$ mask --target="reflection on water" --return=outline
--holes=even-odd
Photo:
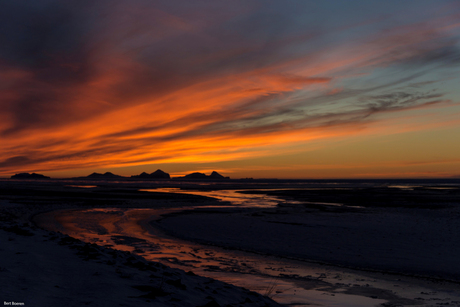
[[[97,188],[97,186],[95,185],[64,185],[67,187],[83,188]]]
[[[451,190],[458,189],[458,187],[452,187],[434,186],[430,186],[412,185],[389,185],[388,188],[395,188],[403,190],[413,190],[416,188],[420,188],[436,190]]]
[[[425,187],[425,189],[441,190],[450,190],[459,189],[456,187]]]
[[[422,188],[422,186],[406,185],[389,185],[388,188],[395,188],[403,190],[413,190],[415,188]]]
[[[81,240],[138,254],[149,260],[156,261],[200,275],[217,279],[267,295],[280,303],[292,306],[317,305],[324,306],[376,306],[387,301],[375,298],[382,291],[414,298],[421,293],[431,293],[429,289],[403,280],[399,277],[385,277],[337,268],[255,254],[203,245],[181,240],[164,234],[160,229],[151,226],[150,222],[158,219],[165,214],[185,210],[183,208],[133,209],[113,208],[92,208],[94,209],[57,211],[42,214],[36,217],[37,224],[50,230],[60,231]],[[285,205],[295,205],[300,203],[264,194],[251,194],[241,193],[237,190],[198,191],[175,188],[140,189],[149,192],[182,193],[213,197],[228,203],[221,206],[256,207],[261,208],[274,207],[281,203]],[[387,187],[408,189],[416,187],[407,185],[396,185]],[[312,203],[317,204],[341,206],[340,203]]]
[[[160,262],[168,266],[194,272],[195,274],[216,279],[249,289],[271,297],[280,303],[292,306],[316,305],[335,306],[369,306],[386,301],[367,297],[342,293],[352,283],[356,284],[356,278],[371,285],[376,283],[369,278],[354,274],[336,270],[326,267],[272,257],[267,255],[257,255],[239,251],[235,251],[201,245],[167,236],[158,229],[149,226],[149,222],[158,218],[163,214],[183,209],[142,209],[99,208],[95,209],[58,211],[42,214],[36,217],[37,224],[51,230],[57,230],[84,241],[138,254],[149,260]],[[50,225],[49,220],[58,222]]]
[[[293,306],[313,305],[318,306],[376,306],[387,302],[382,299],[377,299],[383,291],[414,298],[421,293],[427,293],[431,290],[395,276],[382,277],[376,274],[364,273],[327,266],[250,253],[211,246],[205,246],[168,236],[159,229],[151,226],[151,222],[159,219],[162,215],[183,210],[183,208],[137,209],[115,208],[93,208],[95,209],[54,211],[36,216],[36,223],[41,227],[65,233],[80,240],[138,254],[149,260],[160,262],[168,266],[194,272],[195,274],[220,280],[255,291],[263,295],[267,295],[282,304]]]
[[[323,202],[315,202],[303,201],[287,200],[279,197],[266,195],[267,194],[252,194],[245,192],[243,194],[241,190],[227,190],[203,191],[183,190],[179,188],[157,188],[155,189],[140,189],[139,191],[155,192],[174,193],[192,194],[201,196],[212,197],[224,202],[230,202],[234,206],[249,208],[272,208],[281,204],[284,206],[288,205],[309,204],[318,205],[335,206],[340,207],[345,205],[341,203]],[[281,188],[283,189],[257,189],[257,191],[269,191],[300,190],[298,189]],[[321,188],[304,188],[301,190],[321,190]],[[335,188],[332,190],[348,190],[348,188]],[[347,206],[345,207],[360,208],[365,208],[361,206]]]
[[[253,194],[241,193],[237,190],[227,190],[205,191],[183,190],[179,188],[158,188],[154,189],[142,189],[138,191],[156,192],[177,193],[190,194],[211,197],[218,199],[225,202],[230,202],[234,206],[246,207],[259,208],[263,208],[274,207],[285,200],[278,197],[265,195],[266,194]],[[299,203],[294,201],[290,201],[290,203]]]

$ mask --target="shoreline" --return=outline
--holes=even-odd
[[[141,257],[128,252],[118,251],[83,242],[65,235],[38,230],[29,231],[25,226],[13,230],[5,229],[0,230],[0,238],[8,242],[10,247],[0,249],[2,264],[0,268],[0,282],[2,286],[2,299],[7,302],[11,301],[22,302],[26,306],[79,306],[83,305],[106,306],[151,306],[154,302],[156,306],[216,306],[228,302],[245,306],[281,306],[266,298],[253,292],[217,281],[168,267],[158,263],[147,261]]]
[[[163,224],[166,221],[183,216],[187,219],[179,223],[180,227],[175,227],[177,232],[182,232],[188,227],[196,231],[197,222],[207,229],[208,235],[212,235],[213,239],[224,245],[224,250],[232,246],[225,245],[226,241],[222,239],[221,235],[227,233],[221,229],[217,230],[213,227],[209,228],[209,224],[201,223],[211,216],[214,218],[223,213],[229,215],[234,215],[232,219],[228,219],[225,223],[220,219],[214,219],[215,223],[225,227],[233,231],[246,225],[253,225],[252,232],[257,232],[257,228],[262,225],[262,231],[267,224],[273,229],[280,229],[277,227],[303,227],[298,220],[292,220],[292,216],[296,219],[300,218],[299,212],[295,212],[295,207],[290,208],[283,204],[275,208],[241,209],[243,208],[234,209],[198,208],[202,206],[219,203],[208,198],[195,195],[193,196],[182,194],[173,195],[172,199],[170,194],[136,192],[131,186],[129,190],[109,188],[79,189],[63,187],[56,187],[59,192],[57,197],[48,185],[44,192],[40,192],[42,198],[36,198],[33,192],[31,196],[19,194],[5,197],[0,202],[1,206],[0,215],[4,221],[0,222],[2,226],[9,227],[17,226],[15,230],[21,232],[21,228],[32,229],[34,233],[35,231],[28,221],[27,215],[33,215],[39,212],[55,212],[60,209],[69,210],[92,210],[96,208],[102,208],[101,211],[107,211],[108,208],[120,208],[121,211],[137,208],[144,209],[152,208],[152,204],[158,210],[160,207],[169,212],[174,207],[178,212],[163,216],[158,213],[156,217],[150,216],[146,219],[140,221],[139,226],[145,230],[150,227],[151,223]],[[333,265],[333,270],[337,276],[343,275],[341,278],[336,277],[323,265],[324,261],[313,262],[318,268],[324,267],[313,272],[318,276],[313,275],[310,277],[301,275],[297,276],[293,273],[283,275],[281,270],[277,278],[277,283],[293,282],[306,289],[305,294],[313,299],[322,298],[317,295],[335,296],[340,301],[339,297],[343,298],[345,294],[353,298],[357,303],[361,299],[371,299],[375,303],[381,306],[403,306],[416,304],[426,306],[432,306],[427,304],[434,304],[438,303],[456,305],[460,305],[460,295],[452,295],[451,299],[447,295],[449,289],[453,288],[458,289],[458,282],[452,286],[452,283],[444,280],[424,280],[426,276],[410,276],[390,273],[379,270],[365,270],[358,273],[365,277],[352,277],[357,275],[349,271],[356,271],[348,266]],[[349,209],[341,207],[328,208],[314,205],[313,207],[301,207],[312,217],[314,212],[322,214],[342,214]],[[102,254],[108,257],[112,254],[113,249],[103,247],[99,248],[92,244],[87,243],[81,246],[73,246],[77,249],[82,248],[97,253],[101,253],[100,250],[104,250]],[[77,195],[80,190],[84,196],[80,198],[70,200],[66,198],[62,198],[62,190],[71,190],[72,195]],[[239,269],[244,276],[252,277],[249,269],[252,264],[243,259],[248,265],[240,263]],[[378,280],[374,281],[380,273],[388,276],[384,278],[386,283],[386,288],[381,288]],[[278,296],[285,295],[294,295],[295,293],[289,294],[289,289],[285,288],[281,289],[282,285],[277,285],[284,293],[274,293]],[[262,251],[260,257],[265,258],[269,254],[273,254],[273,252]],[[246,247],[237,244],[235,250],[247,250]],[[14,220],[3,214],[11,212],[16,222],[11,222]],[[355,306],[352,304],[346,304],[344,299],[343,303],[336,306]],[[201,220],[195,218],[204,214],[209,216]],[[96,202],[90,197],[92,193],[98,197]],[[116,263],[116,266],[125,267],[125,263]],[[135,252],[125,255],[130,256],[138,257]],[[365,303],[361,301],[360,306],[369,306],[369,303]],[[393,284],[398,284],[401,289],[393,288]],[[201,235],[197,236],[206,241],[207,237]],[[150,220],[155,218],[159,218],[159,223]],[[242,239],[251,242],[247,235]],[[128,241],[127,245],[134,247],[136,246]],[[290,262],[296,262],[297,260],[294,256]],[[235,223],[235,217],[240,218],[237,223]],[[276,223],[273,223],[273,219],[276,215]],[[185,231],[189,235],[193,234],[193,231],[189,232]],[[198,242],[200,241],[189,237],[193,241]],[[244,233],[250,233],[247,228]],[[246,270],[250,275],[244,275]],[[356,211],[356,207],[349,210]],[[315,229],[322,229],[322,227],[315,227]],[[93,247],[100,251],[95,252]],[[259,236],[259,241],[264,238]],[[48,232],[48,236],[54,236]],[[279,248],[283,246],[275,244]],[[410,292],[410,296],[407,296],[408,291]],[[94,259],[88,261],[99,261]],[[0,254],[3,252],[0,247]],[[0,284],[5,284],[4,280]],[[0,233],[5,232],[1,229]],[[324,271],[325,273],[316,274]],[[440,290],[437,294],[436,289]],[[208,304],[204,301],[203,305]],[[234,221],[229,224],[228,221]],[[34,243],[38,244],[40,240]],[[417,284],[420,280],[420,286]],[[66,292],[62,290],[61,294]],[[176,306],[185,306],[180,304]],[[249,304],[248,306],[257,306]],[[255,224],[252,222],[259,221]],[[25,223],[30,225],[22,225]],[[3,277],[7,276],[3,273]],[[445,283],[444,287],[441,283]],[[234,214],[239,211],[240,213]],[[1,271],[0,278],[2,277]]]
[[[278,257],[260,253],[254,257],[255,253],[248,259],[244,252],[235,253],[233,249],[228,257],[233,254],[243,263],[237,268],[232,264],[232,272],[243,272],[249,268],[255,268],[251,262],[277,258],[283,263],[282,267],[303,266],[307,265],[310,277],[286,272],[278,275],[264,275],[262,271],[244,276],[258,276],[277,280],[277,295],[295,295],[295,293],[289,294],[289,284],[299,284],[301,288],[305,287],[306,299],[310,303],[324,300],[324,295],[334,295],[343,302],[339,306],[357,306],[358,298],[369,298],[374,302],[361,303],[360,307],[379,302],[376,298],[385,300],[392,304],[403,306],[416,304],[420,306],[423,301],[427,302],[437,300],[442,301],[447,299],[445,293],[435,294],[439,289],[445,291],[449,288],[458,288],[458,284],[448,283],[441,287],[439,281],[427,280],[411,276],[396,274],[389,274],[384,272],[358,271],[353,269],[337,266],[333,266],[316,263],[308,263],[294,259],[283,260]],[[143,228],[123,235],[128,236],[135,236],[129,238],[147,238],[143,235],[137,236],[146,231],[150,231],[152,227],[145,228],[145,222],[159,217],[159,213],[172,210],[167,209],[154,212],[155,216],[151,215],[146,218],[138,214],[134,215],[141,218],[132,221]],[[213,257],[223,258],[216,247],[208,248],[200,244],[203,250],[200,255],[209,255],[210,250],[220,254]],[[394,292],[393,286],[397,282],[406,290]],[[136,240],[131,243],[122,243],[137,249]],[[184,241],[177,241],[173,243],[168,241],[167,244],[183,245]],[[345,278],[338,278],[331,275],[338,275],[349,276]],[[185,260],[176,259],[174,263],[179,264]],[[224,277],[216,271],[216,279]],[[318,297],[320,289],[324,289],[322,295]],[[192,248],[191,254],[195,255],[197,251]],[[424,297],[419,297],[419,293],[426,293]],[[355,303],[346,302],[352,298]],[[122,218],[134,216],[130,214]],[[182,252],[189,253],[182,248]],[[300,293],[298,288],[297,295],[302,294]],[[220,270],[226,270],[222,266]],[[327,305],[333,302],[329,300]],[[199,276],[201,273],[195,271]],[[228,252],[228,248],[223,249]],[[262,261],[259,265],[264,265]]]
[[[351,265],[325,261],[320,259],[313,259],[286,254],[281,251],[275,252],[236,246],[229,244],[216,242],[219,240],[209,240],[192,236],[189,231],[188,234],[183,234],[187,231],[181,230],[179,226],[184,224],[177,222],[173,222],[166,227],[161,224],[163,220],[172,219],[184,215],[191,216],[210,212],[200,211],[198,207],[198,211],[185,209],[179,212],[173,212],[162,215],[162,217],[154,220],[150,220],[150,226],[159,229],[169,236],[206,246],[210,246],[256,254],[262,256],[269,256],[278,257],[284,259],[326,266],[363,272],[385,274],[387,275],[402,276],[436,282],[446,282],[460,285],[460,275],[457,279],[420,273],[412,273],[404,271],[391,270],[380,268],[365,267],[351,264]],[[240,211],[240,209],[235,209],[236,213]],[[228,209],[223,210],[228,211]]]
[[[201,306],[205,307],[234,305],[241,306],[281,306],[272,300],[257,293],[209,278],[198,276],[190,272],[172,268],[156,262],[148,261],[134,253],[121,251],[84,242],[57,232],[52,232],[37,228],[31,221],[40,213],[94,208],[91,202],[86,205],[86,199],[71,202],[53,195],[53,191],[44,191],[46,198],[38,200],[33,196],[18,194],[10,196],[3,194],[0,200],[0,241],[5,242],[0,248],[0,284],[2,288],[1,298],[5,302],[22,302],[26,306],[140,306]],[[151,201],[143,199],[126,202],[123,207],[128,208],[140,207],[145,208],[152,205]],[[177,196],[171,201],[166,194],[163,206],[176,206],[184,196]],[[100,205],[107,207],[120,204],[117,194],[114,200]],[[192,199],[206,201],[206,198],[192,197]]]
[[[271,243],[273,240],[278,243],[282,240],[294,237],[294,234],[301,235],[292,228],[287,232],[283,224],[290,224],[289,228],[306,226],[294,223],[270,221],[271,217],[279,208],[267,209],[262,210],[267,215],[261,218],[257,216],[261,210],[256,209],[252,212],[247,210],[233,209],[208,209],[202,210],[198,208],[194,210],[186,210],[165,215],[152,226],[158,227],[170,235],[201,244],[250,252],[262,255],[272,255],[293,260],[344,268],[366,272],[373,272],[405,276],[443,282],[443,281],[460,284],[460,268],[454,254],[450,262],[455,262],[455,271],[449,271],[449,275],[442,275],[428,271],[422,267],[415,271],[410,271],[391,266],[391,255],[384,256],[388,260],[384,267],[372,263],[366,266],[362,264],[360,258],[353,254],[346,258],[339,258],[335,261],[328,258],[323,258],[320,253],[309,254],[309,250],[314,250],[320,243],[323,250],[325,245],[321,242],[306,247],[309,237],[301,237],[285,244],[286,250],[279,245]],[[325,255],[333,248],[345,250],[351,240],[329,240],[325,249]],[[327,225],[327,232],[334,232],[332,222]],[[302,221],[303,224],[319,222],[314,218],[310,216],[310,222]],[[250,236],[257,230],[259,235]],[[301,219],[298,212],[295,219]],[[429,251],[430,246],[426,246],[424,250]],[[209,233],[213,233],[214,237],[210,238]],[[303,245],[300,249],[293,247]],[[324,225],[316,225],[317,229]],[[247,234],[243,239],[242,233]],[[400,253],[407,253],[403,249]],[[267,234],[261,235],[265,230]],[[349,259],[344,262],[342,259]]]

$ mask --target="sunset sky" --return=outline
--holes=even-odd
[[[0,13],[0,178],[21,172],[36,172],[55,177],[79,176],[108,171],[121,175],[132,175],[161,169],[175,176],[197,171],[208,173],[214,170],[232,178],[404,178],[460,176],[460,1],[421,0],[353,1],[266,0],[223,1],[77,0],[56,1],[50,0],[10,0],[2,2]]]

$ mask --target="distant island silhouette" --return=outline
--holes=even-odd
[[[170,174],[163,171],[159,169],[155,170],[157,171],[151,173],[143,172],[139,175],[125,176],[118,175],[111,172],[100,173],[94,172],[87,176],[73,177],[67,179],[82,180],[229,180],[230,177],[222,175],[215,171],[214,171],[209,175],[199,172],[195,172],[179,177],[171,177]],[[33,173],[17,173],[19,174],[12,175],[10,179],[50,179],[50,177],[41,174]]]
[[[97,179],[114,179],[125,178],[124,176],[116,175],[110,172],[107,172],[103,174],[94,172],[86,177],[86,178]]]
[[[88,179],[95,180],[121,180],[119,179],[128,180],[227,180],[231,177],[225,177],[214,170],[209,176],[203,173],[197,172],[191,173],[181,177],[175,177],[171,178],[170,174],[159,169],[152,173],[143,172],[138,175],[133,175],[129,177],[125,176],[117,175],[110,172],[103,173],[97,173],[95,172],[87,176],[81,177],[75,177],[71,179],[77,179],[84,180]]]
[[[184,176],[180,178],[191,179],[230,179],[229,177],[225,177],[215,171],[213,171],[209,176],[203,173],[197,172],[192,173]]]
[[[43,174],[31,173],[20,173],[11,176],[11,179],[50,179],[50,177],[42,175]]]
[[[138,175],[134,175],[130,177],[132,178],[141,179],[169,179],[171,178],[169,174],[159,169],[154,172],[150,174],[144,172]]]

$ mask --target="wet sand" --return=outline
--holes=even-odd
[[[331,212],[284,206],[279,208],[259,210],[232,210],[206,209],[204,213],[199,209],[183,213],[171,214],[160,221],[159,226],[172,235],[193,241],[291,258],[308,260],[354,268],[400,273],[417,276],[424,276],[446,280],[460,280],[460,247],[459,243],[460,224],[459,211],[455,209],[442,211],[403,209],[386,210],[379,209],[361,210],[354,212]]]
[[[333,295],[337,288],[350,294],[360,294],[364,296],[389,300],[390,304],[403,305],[420,305],[428,306],[439,303],[454,305],[460,304],[460,284],[452,279],[459,274],[454,269],[458,266],[457,257],[453,253],[433,259],[433,254],[438,255],[440,250],[430,251],[431,244],[422,248],[429,254],[414,255],[410,245],[404,245],[404,250],[391,250],[384,246],[375,247],[379,242],[367,246],[368,239],[362,237],[375,235],[375,231],[359,235],[359,242],[352,242],[357,238],[344,237],[344,224],[339,224],[337,220],[328,220],[327,230],[323,219],[312,217],[306,218],[297,213],[290,218],[302,221],[302,225],[314,222],[316,232],[310,231],[306,234],[299,233],[300,222],[289,222],[276,220],[269,214],[270,210],[266,209],[265,213],[259,212],[247,213],[226,211],[213,213],[196,211],[192,213],[170,215],[159,221],[159,226],[169,234],[181,238],[203,244],[224,247],[228,249],[250,251],[258,255],[276,255],[284,259],[297,259],[297,267],[311,267],[315,273],[311,275],[311,270],[297,269],[281,273],[295,279],[311,281],[312,277],[322,276],[322,281],[328,282],[328,287],[322,287],[318,282],[315,289],[329,289]],[[390,236],[394,245],[401,246],[401,240],[397,241],[395,236]],[[362,259],[365,253],[375,255],[375,258]],[[445,257],[452,264],[452,268],[442,262]],[[402,263],[400,256],[408,259],[406,263]],[[453,249],[446,247],[443,252],[449,252]],[[355,225],[356,220],[346,222]],[[373,223],[367,216],[367,222]],[[352,227],[352,231],[357,231],[356,227]]]
[[[449,190],[435,189],[436,195],[438,207],[433,208],[433,202],[428,202],[415,211],[405,190],[399,189],[406,201],[402,206],[399,200],[391,204],[392,210],[371,201],[351,202],[342,205],[337,200],[348,198],[327,189],[320,193],[317,186],[309,196],[291,189],[264,191],[276,199],[284,198],[287,202],[271,203],[264,208],[217,208],[219,204],[197,196],[189,204],[180,202],[181,195],[153,193],[153,196],[119,188],[97,189],[100,206],[94,209],[94,198],[87,196],[66,204],[67,210],[73,207],[75,211],[52,211],[39,217],[44,219],[49,226],[69,233],[85,241],[130,252],[167,265],[239,285],[271,297],[279,302],[299,306],[306,304],[329,306],[436,306],[440,304],[453,306],[460,305],[459,283],[448,281],[457,278],[457,245],[447,248],[452,242],[456,242],[458,207],[452,204],[458,197]],[[403,262],[401,267],[394,266],[401,263],[399,255],[412,259],[413,267]],[[43,200],[41,211],[56,210],[57,206],[43,207],[53,198]],[[400,245],[408,239],[423,238],[424,247],[420,249],[418,240]],[[399,241],[397,249],[389,250],[388,245]],[[373,195],[375,191],[367,190],[357,195]],[[189,210],[192,203],[206,208]],[[445,254],[433,260],[434,251]],[[438,236],[443,231],[450,231],[451,236]],[[200,189],[194,186],[193,194],[198,194]],[[342,187],[332,191],[346,190],[351,187]],[[447,262],[446,267],[436,264]],[[253,194],[263,192],[247,191]]]
[[[14,302],[26,306],[191,306],[280,306],[273,301],[254,292],[212,279],[198,276],[191,272],[172,268],[156,262],[148,261],[134,253],[114,249],[80,241],[57,232],[40,229],[30,223],[36,215],[48,212],[44,222],[59,228],[60,223],[54,218],[62,212],[84,207],[88,209],[94,206],[94,199],[98,200],[100,208],[111,205],[123,205],[125,210],[130,207],[168,206],[186,205],[191,202],[196,205],[210,203],[208,198],[162,195],[155,195],[151,197],[141,193],[133,196],[131,191],[114,192],[99,191],[92,198],[91,192],[67,190],[67,188],[48,184],[23,183],[0,186],[0,274],[1,298],[6,304]],[[100,234],[101,228],[97,226],[89,231]]]
[[[244,218],[240,209],[218,209],[214,208],[196,209],[185,214],[176,209],[136,209],[120,210],[113,209],[61,212],[53,217],[65,226],[65,232],[82,240],[110,246],[122,250],[132,251],[150,260],[158,261],[169,266],[192,271],[196,274],[217,279],[267,295],[280,303],[292,306],[300,306],[307,304],[330,306],[404,306],[416,305],[429,306],[436,303],[455,305],[460,301],[460,296],[457,292],[459,284],[442,279],[422,278],[398,272],[390,275],[388,270],[371,271],[362,266],[357,257],[353,270],[342,266],[320,264],[304,257],[302,261],[297,261],[286,251],[272,246],[271,250],[263,250],[247,235],[239,240],[235,246],[224,240],[204,242],[206,235],[199,233],[200,229],[215,230],[202,220],[202,216],[207,216],[221,227],[228,222],[217,216],[233,216],[230,225],[233,235],[238,236],[237,227],[244,227],[244,223],[235,223],[235,218]],[[252,211],[242,210],[250,218],[263,216],[267,209],[262,210]],[[169,225],[169,233],[174,232],[174,237],[163,233],[165,223]],[[252,234],[257,234],[256,228],[261,226],[251,221]],[[223,231],[219,229],[219,235],[211,237],[221,239]],[[175,236],[181,236],[189,240],[180,240]],[[262,239],[260,232],[254,239]],[[243,250],[257,251],[249,254]],[[205,247],[198,243],[209,243]],[[281,259],[270,255],[281,255]],[[97,220],[97,227],[92,223]],[[227,247],[222,249],[215,245]],[[82,225],[81,220],[87,221]],[[251,248],[247,247],[250,242]]]
[[[370,297],[382,292],[367,285],[366,291],[355,291],[345,284],[339,286],[324,281],[326,274],[331,274],[331,269],[293,261],[288,261],[271,257],[245,253],[240,251],[231,251],[213,247],[208,247],[167,236],[158,229],[150,227],[148,222],[159,217],[172,209],[129,209],[122,212],[113,208],[105,210],[107,216],[101,217],[102,210],[66,211],[56,212],[40,215],[36,219],[39,224],[47,219],[51,213],[65,227],[64,231],[72,236],[87,242],[92,242],[102,245],[108,245],[116,249],[130,251],[142,256],[147,259],[180,269],[193,271],[197,275],[209,277],[252,290],[271,297],[280,303],[298,306],[311,303],[329,306],[368,306],[386,302],[386,300]],[[339,281],[351,283],[362,277],[351,274],[344,274],[340,271],[343,276]],[[113,223],[117,226],[117,231],[107,231]],[[303,278],[293,277],[295,273],[304,274]],[[91,221],[98,220],[98,228]],[[80,222],[84,216],[86,221],[84,225]],[[98,219],[87,218],[93,214]],[[396,298],[392,298],[398,301],[409,301]]]

